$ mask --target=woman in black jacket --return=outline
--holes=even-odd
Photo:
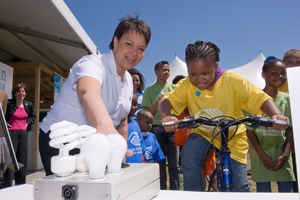
[[[28,91],[24,83],[20,83],[13,88],[12,93],[13,99],[9,99],[7,105],[7,110],[5,116],[10,135],[16,156],[18,162],[24,165],[18,172],[15,172],[15,185],[23,184],[26,183],[26,176],[27,162],[26,164],[27,156],[27,132],[33,124],[36,117],[35,113],[33,109],[33,104],[29,102],[24,100]],[[12,177],[5,183],[11,185],[12,181]]]

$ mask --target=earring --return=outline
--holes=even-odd
[[[113,51],[114,55],[116,52],[116,48],[114,48]]]

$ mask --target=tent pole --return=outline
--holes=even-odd
[[[41,74],[41,64],[40,62],[36,68],[35,79],[35,100],[34,104],[36,115],[36,119],[34,125],[34,133],[33,150],[33,170],[36,171],[38,170],[38,150],[39,132],[39,115],[40,97],[40,92]]]

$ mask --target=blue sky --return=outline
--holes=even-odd
[[[147,22],[151,29],[152,33],[150,42],[146,50],[144,58],[136,67],[146,78],[146,87],[150,86],[156,79],[154,72],[154,64],[162,60],[167,60],[171,62],[176,54],[183,62],[185,58],[185,49],[188,44],[193,43],[197,40],[210,41],[214,43],[221,49],[219,65],[223,68],[229,69],[241,66],[251,61],[259,55],[260,51],[266,56],[273,55],[281,58],[286,51],[292,48],[296,48],[300,49],[300,11],[300,0],[251,0],[245,1],[235,0],[225,1],[221,0],[211,1],[189,0],[126,0],[119,1],[113,0],[64,0],[74,15],[98,48],[101,53],[109,52],[108,46],[112,38],[115,29],[119,22],[120,18],[124,17],[128,14],[134,14],[134,12],[139,12],[141,20]]]

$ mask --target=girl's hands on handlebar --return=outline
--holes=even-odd
[[[173,132],[178,128],[179,124],[177,122],[176,124],[170,125],[164,125],[164,128],[166,132]],[[162,122],[175,121],[179,120],[175,117],[173,116],[167,116],[163,118],[162,117]]]
[[[290,122],[288,117],[286,117],[282,115],[274,115],[270,118],[274,120],[279,120],[287,122]],[[275,128],[275,129],[280,131],[282,130],[286,130],[288,127],[288,125],[284,125],[278,124],[273,123],[273,128]]]

